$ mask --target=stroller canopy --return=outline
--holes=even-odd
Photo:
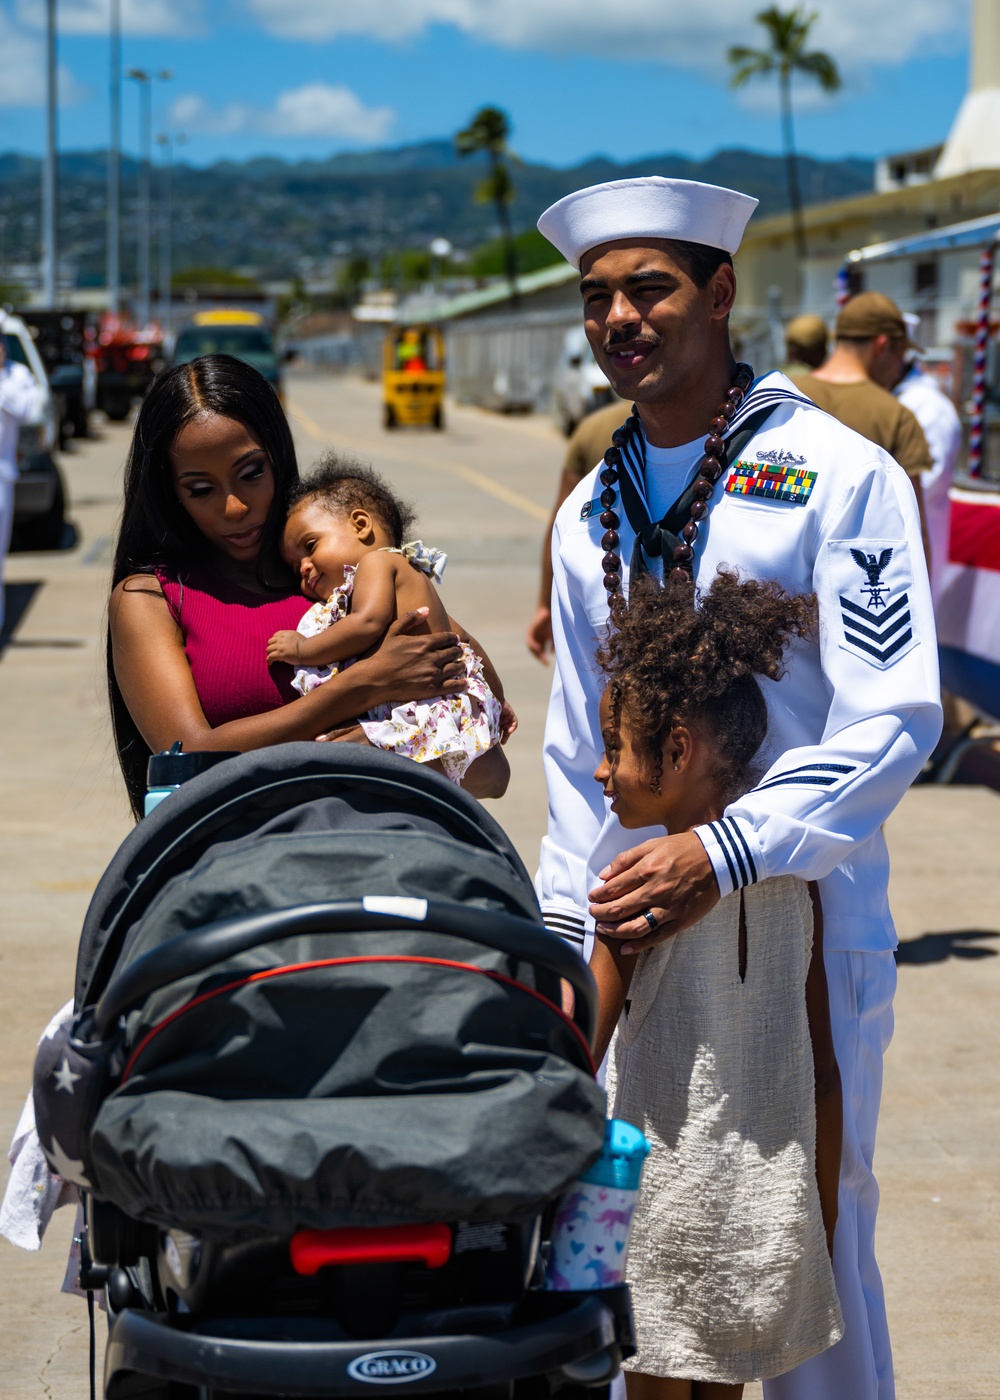
[[[357,745],[283,745],[225,761],[172,793],[126,840],[96,890],[81,937],[76,986],[79,1036],[114,1043],[118,1077],[96,1106],[86,1154],[90,1185],[134,1218],[211,1233],[289,1233],[297,1229],[435,1220],[466,1221],[519,1218],[549,1202],[597,1156],[603,1139],[604,1095],[595,1084],[585,1036],[561,1010],[559,978],[575,983],[579,1009],[593,996],[589,973],[569,950],[543,928],[530,880],[507,836],[475,800],[421,765]]]
[[[364,894],[435,896],[506,911],[541,922],[532,882],[507,835],[476,800],[423,765],[359,744],[290,743],[247,753],[224,762],[182,786],[140,823],[123,843],[97,887],[85,919],[79,947],[75,989],[77,1010],[97,1001],[115,969],[150,946],[150,938],[170,938],[179,930],[233,915]],[[280,838],[289,861],[302,851],[296,884],[285,877],[280,859],[272,863],[273,887],[258,876],[260,854]],[[137,930],[155,901],[170,906],[166,922],[137,942]]]

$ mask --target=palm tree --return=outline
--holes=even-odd
[[[507,164],[507,142],[511,129],[508,118],[502,110],[487,106],[476,113],[468,127],[457,134],[455,147],[461,157],[485,151],[489,159],[490,173],[476,188],[475,197],[479,202],[494,204],[503,241],[505,267],[513,302],[518,300],[516,273],[516,253],[509,215],[509,206],[515,195],[515,189]]]
[[[789,194],[798,257],[804,260],[807,250],[793,129],[791,85],[793,73],[805,74],[815,79],[825,93],[835,93],[841,86],[841,78],[834,60],[822,51],[805,52],[805,43],[818,15],[805,13],[798,7],[786,12],[773,5],[754,16],[765,30],[770,45],[765,50],[733,45],[728,51],[728,60],[733,69],[731,87],[740,89],[753,77],[778,75],[782,130]]]

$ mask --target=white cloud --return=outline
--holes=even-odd
[[[121,20],[123,33],[130,36],[177,35],[197,33],[203,30],[201,0],[121,0]],[[59,33],[78,35],[103,35],[108,33],[110,21],[110,0],[60,0],[57,8]],[[45,26],[45,11],[43,0],[18,0],[18,15],[23,24],[39,29]]]
[[[194,94],[182,95],[171,105],[169,121],[174,128],[215,135],[250,133],[282,137],[313,137],[375,143],[386,139],[395,120],[395,111],[388,107],[368,108],[349,88],[316,82],[280,94],[270,109],[237,101],[216,109],[203,97]]]
[[[14,27],[4,12],[0,9],[0,107],[42,107],[46,99],[46,73],[44,47],[39,39]],[[58,73],[58,99],[61,107],[71,106],[83,100],[87,93],[67,68],[60,66]]]
[[[377,0],[376,4],[360,5],[354,0],[243,0],[250,11],[270,33],[289,39],[322,41],[350,34],[395,41],[418,35],[434,24],[450,25],[477,39],[516,49],[539,49],[561,53],[582,53],[626,59],[654,60],[722,75],[726,72],[725,51],[734,42],[760,43],[760,31],[745,0],[715,0],[709,5],[692,5],[689,0],[628,0],[571,0]],[[916,53],[944,46],[954,48],[968,30],[968,0],[909,0],[902,23],[898,0],[828,0],[814,31],[817,46],[827,48],[846,69],[905,61]]]
[[[43,97],[43,57],[41,44],[36,40],[14,29],[0,9],[0,50],[4,57],[0,70],[0,106],[37,106]]]

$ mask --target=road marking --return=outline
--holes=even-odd
[[[549,520],[549,509],[495,481],[489,476],[463,464],[452,463],[414,453],[395,450],[390,445],[379,443],[376,451],[396,461],[415,464],[427,469],[456,476],[535,520],[545,523]],[[336,435],[325,431],[297,402],[286,396],[285,406],[290,418],[298,423],[312,440],[327,446],[341,444],[368,452],[372,451],[371,440],[354,438],[339,431]]]

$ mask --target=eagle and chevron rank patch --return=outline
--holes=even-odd
[[[777,464],[757,461],[753,462],[740,460],[735,465],[726,483],[725,492],[733,495],[756,496],[803,505],[808,501],[817,477],[817,472],[804,470],[801,465]]]
[[[842,633],[841,647],[880,669],[886,669],[917,645],[909,593],[912,583],[907,542],[902,541],[862,540],[840,540],[829,542]]]

